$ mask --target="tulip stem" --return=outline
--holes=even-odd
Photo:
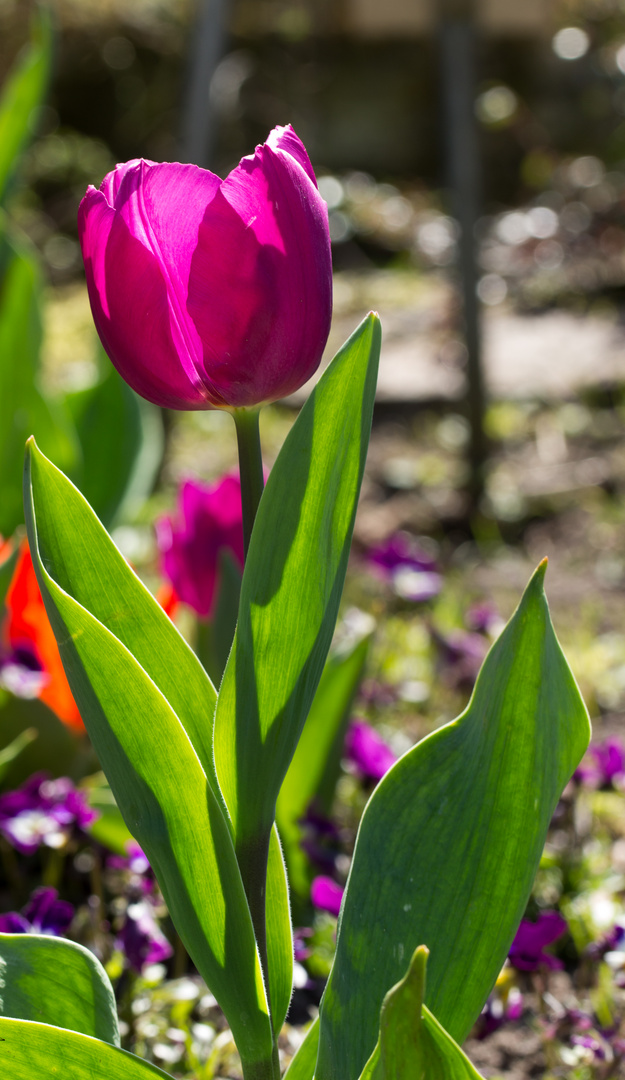
[[[259,429],[259,409],[234,409],[232,413],[236,427],[239,461],[243,518],[244,550],[247,557],[254,521],[264,486],[264,480]]]

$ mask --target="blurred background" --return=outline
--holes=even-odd
[[[223,176],[277,124],[292,123],[307,147],[329,210],[335,274],[335,311],[326,362],[371,307],[380,311],[384,338],[373,433],[338,641],[367,641],[367,666],[356,667],[354,709],[388,743],[390,759],[462,710],[486,649],[513,609],[534,565],[549,554],[547,585],[555,626],[591,711],[598,745],[609,748],[563,800],[530,906],[531,918],[555,907],[568,919],[569,935],[559,947],[566,971],[552,972],[547,993],[543,969],[504,982],[471,1046],[472,1057],[488,1077],[564,1076],[582,1080],[618,1075],[625,1055],[625,951],[604,970],[608,933],[625,935],[625,279],[625,0],[154,0],[53,0],[50,64],[32,0],[0,0],[0,83],[14,95],[0,118],[0,150],[11,142],[14,163],[0,172],[0,534],[21,537],[21,465],[24,439],[34,429],[43,450],[81,486],[123,551],[156,593],[163,585],[154,522],[174,508],[180,483],[189,477],[212,484],[237,463],[234,431],[224,413],[160,414],[115,382],[93,331],[76,232],[76,210],[88,184],[97,185],[116,162],[136,158],[194,161]],[[71,841],[67,893],[76,907],[73,935],[99,950],[116,982],[128,1045],[180,1076],[238,1075],[213,1001],[188,976],[184,951],[158,906],[176,953],[167,970],[132,963],[110,936],[135,894],[115,877],[99,895],[94,868],[108,867],[98,843],[123,853],[127,837],[100,781],[88,787],[101,830]],[[42,764],[82,782],[98,768],[87,747],[58,720],[60,705],[4,681],[0,638],[0,745],[5,748],[31,724],[40,736],[0,760],[0,785],[15,786]],[[376,776],[343,755],[340,740],[325,810],[336,817],[335,835],[311,819],[311,834],[337,882],[344,880],[358,819]],[[304,887],[298,916],[312,928],[300,948],[300,984],[291,1021],[302,1024],[312,1014],[331,961],[335,923],[330,909],[312,914]],[[261,428],[266,465],[270,467],[307,391],[262,411]],[[34,863],[16,886],[11,842],[0,836],[0,907],[15,907],[40,872]],[[501,1030],[511,990],[524,996],[525,1028]],[[27,91],[15,74],[30,63],[41,89]],[[190,612],[177,609],[178,625],[202,646]],[[62,872],[43,857],[43,881],[60,887]]]

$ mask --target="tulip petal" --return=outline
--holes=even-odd
[[[187,309],[204,344],[205,381],[215,395],[220,393],[230,406],[241,407],[273,400],[293,392],[316,371],[330,327],[332,289],[330,247],[326,207],[307,173],[292,155],[265,145],[257,148],[254,157],[244,158],[222,184],[200,227],[198,244],[192,260]]]
[[[103,193],[90,188],[80,205],[78,222],[90,300],[95,323],[105,349],[122,376],[134,390],[155,404],[166,407],[190,409],[207,407],[205,391],[187,349],[170,317],[170,304],[167,287],[157,259],[130,231],[120,214],[109,206]]]
[[[320,197],[307,151],[291,127],[276,128],[251,157],[245,158],[223,183],[213,174],[192,165],[134,160],[118,166],[104,178],[99,192],[90,187],[79,209],[79,229],[92,310],[102,342],[118,371],[138,393],[160,406],[188,409],[255,406],[288,395],[304,383],[318,366],[329,330],[331,311],[331,257],[326,203]]]
[[[317,188],[317,183],[313,168],[304,145],[295,132],[291,124],[284,126],[278,126],[272,130],[265,143],[273,150],[286,152],[299,163]]]
[[[141,159],[132,159],[130,161],[116,165],[115,169],[110,172],[104,177],[99,190],[103,192],[110,206],[115,209],[115,201],[120,187],[125,176],[128,171],[139,166]],[[154,164],[147,160],[146,164]]]

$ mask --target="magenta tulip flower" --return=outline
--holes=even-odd
[[[241,492],[239,476],[231,474],[222,478],[217,484],[207,485],[197,481],[187,481],[182,485],[179,495],[179,508],[177,520],[166,516],[157,522],[156,528],[163,572],[173,586],[178,598],[187,604],[202,618],[210,618],[215,597],[220,553],[222,549],[227,549],[242,570],[244,561]]]
[[[276,400],[297,390],[317,369],[330,327],[332,295],[331,260],[327,207],[320,195],[306,149],[291,127],[276,127],[254,154],[244,158],[225,180],[194,165],[136,160],[119,165],[103,179],[99,191],[90,186],[79,207],[78,224],[93,318],[105,349],[120,374],[141,395],[157,405],[180,409],[245,408]]]

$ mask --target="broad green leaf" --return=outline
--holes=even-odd
[[[45,935],[17,934],[0,934],[0,974],[2,989],[0,997],[0,1015],[69,1029],[120,1046],[116,1004],[113,990],[105,970],[95,956],[82,946],[64,939]]]
[[[294,892],[307,899],[309,895],[311,874],[309,861],[301,845],[303,830],[299,823],[312,803],[317,801],[322,809],[329,812],[340,768],[340,761],[345,732],[353,699],[361,679],[371,640],[370,634],[351,646],[329,657],[325,667],[298,744],[279,793],[276,808],[276,819],[285,852],[290,884]]]
[[[23,520],[22,489],[23,448],[27,437],[34,432],[47,454],[61,467],[72,468],[76,459],[77,446],[73,429],[60,404],[45,400],[38,387],[38,371],[41,336],[41,282],[36,257],[27,245],[8,238],[0,218],[0,395],[0,534],[8,537]]]
[[[82,452],[82,462],[76,474],[77,485],[102,522],[108,527],[127,511],[136,510],[150,493],[162,458],[163,446],[163,433],[160,411],[136,396],[105,356],[102,366],[102,378],[93,386],[68,396],[66,400],[74,420]]]
[[[32,503],[31,529],[36,525],[41,556],[46,567],[59,585],[84,607],[127,648],[165,697],[186,731],[217,798],[222,800],[215,776],[212,746],[212,729],[216,695],[213,687],[197,658],[166,614],[126,562],[84,498],[69,480],[44,457],[34,443],[30,443],[26,458],[25,503],[27,516]]]
[[[405,977],[387,993],[383,1001],[380,1016],[380,1035],[374,1051],[361,1075],[360,1080],[482,1080],[467,1057],[423,1004],[428,950],[421,945],[415,952]]]
[[[113,576],[117,567],[98,531],[104,532],[78,492],[30,445],[26,465],[26,518],[34,566],[72,691],[126,824],[145,852],[157,876],[173,920],[188,951],[225,1012],[243,1059],[251,1064],[271,1057],[271,1028],[253,928],[228,824],[219,800],[180,721],[169,702],[127,647],[69,591],[83,592],[85,581],[93,583],[94,608],[101,606],[112,616],[101,596],[106,588],[127,608],[133,593],[132,582],[125,596],[123,578]],[[138,594],[137,620],[147,606],[142,594]],[[103,565],[97,565],[98,555],[104,552]]]
[[[159,1080],[172,1080],[169,1074],[123,1050],[104,1041],[73,1031],[32,1021],[0,1018],[0,1075],[11,1080],[71,1080]]]
[[[517,611],[485,660],[468,707],[459,718],[426,738],[398,761],[375,789],[361,821],[338,932],[336,957],[322,1004],[319,1060],[316,1080],[339,1080],[359,1074],[372,1051],[376,1021],[386,989],[400,979],[407,959],[422,942],[432,949],[426,1003],[457,1043],[461,1043],[479,1014],[503,964],[527,902],[555,804],[587,746],[590,733],[588,714],[554,633],[543,588],[544,562],[532,577]]]
[[[461,1049],[424,1004],[422,1016],[425,1066],[422,1080],[482,1080],[481,1076]]]
[[[22,753],[37,737],[37,730],[33,728],[28,728],[22,732],[6,746],[0,752],[0,784],[2,784],[12,764]]]
[[[215,721],[215,753],[218,776],[233,822],[239,859],[244,867],[259,835],[268,838],[275,814],[276,800],[314,696],[334,630],[348,557],[371,425],[380,343],[379,320],[370,314],[341,349],[312,392],[287,437],[269,477],[257,514],[243,578],[238,626],[219,695]]]
[[[319,1018],[317,1017],[310,1026],[303,1041],[291,1062],[284,1076],[284,1080],[313,1080],[317,1058],[319,1035]]]
[[[37,19],[33,21],[31,40],[19,56],[2,89],[0,100],[0,201],[4,196],[7,183],[16,165],[19,153],[32,134],[32,119],[35,109],[42,101],[48,81],[51,52],[51,29],[49,12],[41,8]]]
[[[269,983],[271,1009],[273,1030],[277,1036],[283,1026],[290,1002],[293,985],[293,947],[288,884],[285,865],[277,829],[274,824],[271,835],[267,873],[266,913]]]

